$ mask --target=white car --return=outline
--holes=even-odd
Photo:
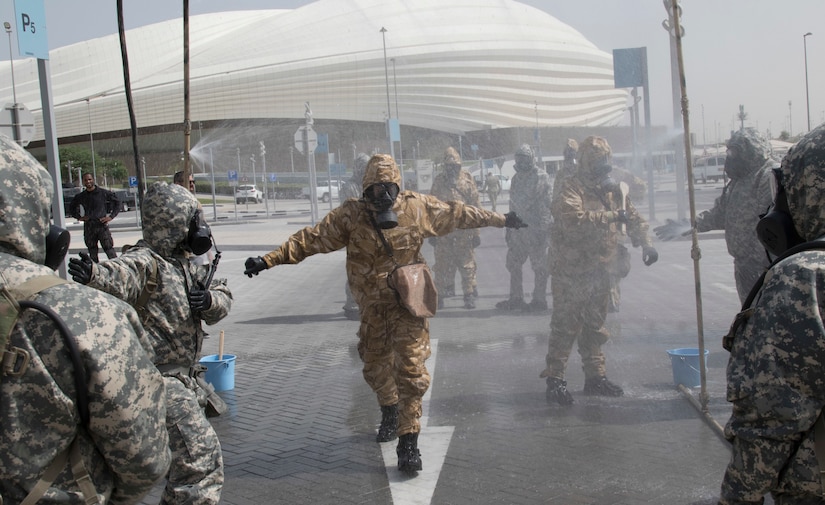
[[[263,195],[257,188],[255,185],[239,185],[236,190],[235,197],[236,203],[249,203],[250,201],[253,203],[261,203],[263,200]]]

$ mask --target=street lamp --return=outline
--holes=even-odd
[[[4,27],[8,35],[9,45],[10,62],[11,70],[11,74],[13,93],[13,101],[16,107],[17,102],[16,95],[16,90],[13,64],[12,45],[11,32],[12,34],[11,24],[8,22],[4,22]]]
[[[807,121],[808,131],[811,130],[810,109],[809,95],[808,88],[808,71],[807,48],[807,42],[806,44],[807,37],[812,35],[812,32],[808,32],[803,35],[804,56],[805,72],[806,101],[807,115]]]
[[[88,98],[86,99],[87,105],[88,119],[89,125],[90,139],[92,158],[93,171],[93,175],[96,181],[96,169],[95,154],[93,136],[91,117],[90,108],[90,99]]]

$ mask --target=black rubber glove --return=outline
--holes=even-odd
[[[658,252],[654,247],[650,246],[644,246],[642,250],[643,254],[642,258],[645,265],[650,266],[658,260]]]
[[[479,247],[481,243],[481,240],[479,235],[475,235],[472,240],[472,248],[474,248],[474,249]]]
[[[265,262],[262,257],[258,256],[259,257],[250,257],[246,260],[245,265],[245,269],[244,274],[251,278],[254,275],[258,275],[258,273],[268,268]]]
[[[211,308],[212,300],[209,290],[197,289],[189,292],[189,301],[190,309],[194,312],[199,312]]]
[[[70,258],[68,267],[68,271],[74,281],[84,285],[88,284],[90,282],[92,275],[93,262],[88,254],[84,252],[79,253],[80,258]]]
[[[618,210],[617,213],[616,221],[622,224],[626,224],[628,223],[628,219],[627,212],[624,210]]]
[[[511,211],[505,214],[505,228],[511,228],[518,229],[529,226],[515,213]]]
[[[670,219],[667,219],[665,224],[654,228],[653,231],[659,239],[666,241],[673,240],[682,236],[690,235],[692,232],[691,224],[686,220],[675,221]]]

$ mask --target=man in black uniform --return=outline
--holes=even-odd
[[[84,239],[89,255],[94,262],[99,262],[98,253],[98,241],[109,259],[116,257],[113,240],[108,223],[118,215],[120,207],[117,197],[115,193],[97,186],[91,173],[83,173],[82,180],[85,190],[75,195],[70,204],[69,211],[71,216],[84,223]]]

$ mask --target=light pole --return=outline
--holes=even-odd
[[[387,30],[384,26],[380,30],[382,35],[383,51],[385,74],[386,95],[387,101],[387,118],[386,125],[391,157],[395,160],[394,147],[394,143],[392,139],[391,125],[392,113],[390,99],[387,56],[386,49],[386,43],[385,34]],[[401,189],[403,190],[403,176],[402,179],[402,185]]]
[[[807,118],[807,123],[808,131],[811,130],[810,109],[809,95],[808,82],[808,70],[807,47],[807,37],[812,35],[812,32],[808,32],[803,35],[804,56],[805,74],[806,100]]]
[[[13,61],[12,47],[12,43],[11,32],[12,34],[11,24],[8,22],[4,22],[4,27],[8,35],[10,60],[11,72],[12,85],[13,93],[13,101],[15,105],[17,104],[15,83]]]
[[[93,136],[91,117],[90,108],[90,99],[88,98],[86,99],[87,105],[88,119],[89,123],[90,141],[91,151],[92,155],[93,175],[96,181],[96,169],[95,154]]]

